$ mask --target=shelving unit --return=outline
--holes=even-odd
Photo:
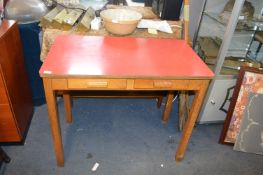
[[[241,66],[261,67],[262,65],[260,57],[263,57],[263,50],[261,47],[257,55],[256,59],[255,54],[258,48],[258,43],[255,39],[256,32],[263,30],[263,18],[262,14],[263,4],[262,0],[242,0],[236,0],[231,11],[228,15],[224,9],[229,0],[205,0],[203,3],[203,9],[200,15],[200,19],[199,26],[195,34],[193,42],[193,47],[199,55],[215,73],[215,77],[211,83],[200,114],[199,121],[200,123],[221,122],[225,120],[226,115],[236,80],[236,76],[238,73]],[[243,8],[244,5],[249,6],[251,2],[252,9],[250,5],[250,12],[244,13]]]

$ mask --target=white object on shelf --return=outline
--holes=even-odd
[[[164,32],[169,33],[173,33],[173,32],[170,26],[167,21],[158,21],[150,20],[142,19],[139,23],[137,27],[138,28],[147,28],[154,29]]]
[[[80,4],[86,8],[91,7],[95,10],[98,10],[104,7],[108,2],[107,0],[80,0]]]
[[[94,30],[99,30],[101,26],[101,18],[97,17],[95,17],[91,22],[91,29]]]

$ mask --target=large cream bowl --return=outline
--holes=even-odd
[[[142,17],[142,15],[138,12],[132,10],[124,9],[109,9],[101,11],[100,16],[103,21],[104,26],[108,32],[109,32],[116,35],[127,35],[133,33]]]

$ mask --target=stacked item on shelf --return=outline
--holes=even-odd
[[[242,29],[250,28],[254,26],[255,25],[251,23],[251,19],[252,20],[254,15],[255,9],[251,2],[246,1],[245,0],[244,5],[240,13],[239,20],[236,27],[237,30]],[[227,24],[231,15],[232,11],[235,1],[236,0],[229,0],[226,4],[223,10],[219,15],[219,19],[223,24]]]
[[[222,42],[220,38],[216,37],[215,38],[209,37],[200,37],[198,41],[199,42],[198,47],[199,56],[206,62],[206,61],[211,59],[214,60],[217,58],[218,53],[220,46]]]
[[[87,10],[75,9],[69,9],[59,5],[58,6],[54,8],[42,18],[40,24],[44,29],[47,28],[59,29],[67,31],[72,29],[74,26],[78,31],[83,32],[85,32],[89,30],[91,21],[94,19],[95,15],[95,10],[91,7],[90,6]]]
[[[100,11],[109,2],[106,0],[83,0],[69,1],[63,0],[65,1],[52,0],[52,2],[50,6],[50,12],[45,15],[40,21],[40,25],[44,30],[48,28],[51,29],[56,29],[64,31],[69,31],[74,30],[81,33],[84,33],[89,31],[91,22],[95,17],[95,12]]]
[[[222,41],[220,38],[216,37],[215,38],[209,37],[200,37],[198,41],[198,53],[199,55],[208,66],[213,70],[214,67],[216,63],[217,57]],[[229,56],[224,60],[224,62],[223,67],[221,73],[221,74],[226,75],[237,75],[239,71],[241,66],[245,66],[254,67],[258,68],[261,67],[261,64],[255,60],[253,60],[246,58],[240,58]]]

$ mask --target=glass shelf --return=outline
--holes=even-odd
[[[259,19],[255,18],[254,19],[246,20],[239,20],[237,27],[236,25],[236,29],[238,32],[238,30],[255,31],[263,31],[263,19]],[[217,13],[208,12],[204,11],[203,14],[222,25],[225,26],[228,24],[224,22],[223,21],[222,19],[221,19],[219,14]]]

